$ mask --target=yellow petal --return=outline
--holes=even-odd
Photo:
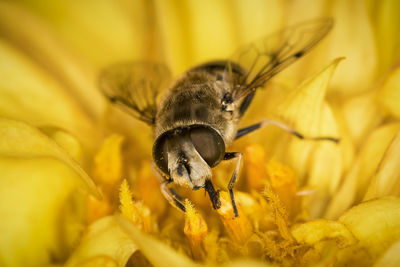
[[[187,11],[190,15],[185,17],[188,24],[190,46],[192,47],[191,62],[203,62],[218,58],[225,58],[229,56],[237,46],[237,42],[238,38],[235,35],[234,25],[231,21],[230,10],[230,5],[222,1],[205,0],[200,2],[196,1],[188,1]],[[205,16],[208,18],[205,20]],[[212,42],[209,40],[215,40]]]
[[[4,38],[23,51],[39,65],[58,79],[65,87],[70,95],[74,95],[77,101],[84,106],[84,111],[96,119],[101,113],[104,102],[102,97],[95,83],[97,78],[93,70],[84,67],[82,63],[69,49],[64,46],[58,37],[59,32],[53,32],[47,24],[43,22],[40,18],[21,5],[11,2],[3,2],[0,3],[0,30]]]
[[[288,12],[287,20],[297,22],[320,17],[333,17],[334,21],[334,26],[332,30],[325,39],[314,50],[307,58],[303,59],[295,67],[298,75],[306,70],[311,66],[315,65],[335,57],[342,56],[347,58],[335,76],[330,91],[345,95],[350,95],[359,92],[365,91],[371,86],[371,82],[375,78],[378,60],[376,51],[375,38],[365,1],[348,1],[344,0],[328,1],[313,1],[311,6],[307,0],[291,1],[287,8]]]
[[[326,91],[332,76],[337,66],[344,58],[337,58],[331,62],[328,66],[313,76],[304,81],[297,89],[290,94],[280,103],[276,110],[276,114],[280,117],[285,119],[293,124],[297,130],[308,136],[314,136],[318,134],[319,122]]]
[[[400,37],[398,33],[398,25],[400,25],[400,18],[398,15],[398,10],[400,10],[400,1],[393,0],[377,1],[371,0],[366,2],[369,4],[369,11],[374,28],[376,36],[376,41],[378,50],[380,69],[381,72],[386,72],[392,65],[397,63],[400,57],[400,50],[398,49],[400,42]]]
[[[391,141],[395,135],[400,129],[400,123],[389,123],[378,128],[371,133],[369,137],[365,140],[358,157],[346,175],[343,180],[344,181],[339,190],[333,196],[333,198],[328,208],[324,217],[331,219],[336,219],[341,215],[349,208],[356,203],[362,200],[365,194],[374,173],[378,167],[378,165]]]
[[[338,58],[321,71],[315,75],[303,82],[298,89],[286,96],[282,103],[278,103],[276,113],[282,120],[304,135],[312,137],[317,136],[326,135],[326,133],[321,131],[322,120],[327,119],[331,122],[333,121],[331,117],[325,118],[333,115],[328,112],[323,112],[325,108],[324,96],[331,78],[338,64],[343,58]],[[303,177],[305,172],[311,150],[315,144],[315,142],[300,141],[292,139],[288,145],[288,139],[282,138],[281,143],[281,150],[285,153],[290,165],[296,170],[300,177]],[[329,133],[330,136],[335,133]]]
[[[156,267],[167,266],[185,267],[189,267],[202,266],[195,263],[185,256],[173,250],[170,246],[166,245],[159,241],[139,231],[130,221],[125,218],[121,217],[116,217],[116,220],[129,237],[137,246],[151,263]]]
[[[41,69],[38,65],[33,64],[29,59],[0,39],[0,41],[0,82],[0,116],[21,120],[37,126],[51,126],[66,129],[77,137],[85,147],[93,148],[99,135],[98,130],[94,128],[93,122],[82,110],[79,106],[55,80]]]
[[[25,157],[10,153],[4,153],[3,149],[0,158],[0,168],[1,172],[0,187],[0,229],[1,233],[0,244],[0,256],[2,264],[6,266],[41,266],[56,261],[64,261],[78,240],[84,225],[84,207],[85,199],[83,194],[78,189],[77,182],[81,179],[78,173],[61,160],[49,155],[43,155],[36,157]],[[19,134],[15,130],[13,134]],[[3,135],[0,140],[4,140]],[[29,143],[26,148],[29,149]]]
[[[358,146],[369,134],[382,120],[384,115],[377,101],[377,94],[375,90],[373,91],[367,92],[347,99],[342,103],[340,108],[345,120],[346,126],[355,145]]]
[[[235,11],[235,21],[232,21],[233,16],[230,16],[231,20],[230,23],[234,25],[236,34],[240,38],[239,42],[242,44],[250,43],[269,34],[278,30],[282,27],[285,13],[284,7],[285,3],[284,1],[272,1],[254,0],[250,2],[238,0],[235,0],[232,5],[227,5],[227,8],[233,8]],[[265,16],[266,12],[270,15]]]
[[[309,177],[306,185],[316,191],[314,193],[307,197],[307,205],[311,218],[320,218],[326,208],[327,202],[331,196],[335,194],[340,183],[343,171],[343,166],[342,153],[340,145],[332,142],[322,141],[315,143],[315,150],[310,160],[310,164]],[[321,131],[323,136],[339,136],[335,119],[330,108],[326,104],[322,111],[322,115],[323,119],[321,125]]]
[[[373,266],[376,267],[396,267],[400,265],[400,240],[399,240],[387,249],[383,255],[377,260]]]
[[[396,135],[391,142],[379,164],[377,171],[374,176],[368,189],[366,195],[364,199],[367,200],[384,196],[393,195],[400,196],[400,170],[399,166],[400,158],[400,130]]]
[[[109,187],[117,186],[122,178],[123,172],[122,146],[124,141],[124,137],[120,135],[114,134],[106,138],[101,147],[95,156],[94,160],[93,175],[94,180],[99,184],[106,185]]]
[[[236,260],[238,261],[230,262],[227,264],[222,265],[222,266],[231,267],[268,267],[277,266],[275,265],[266,263],[265,261],[244,260],[243,260]]]
[[[283,206],[286,210],[289,216],[294,214],[290,214],[295,210],[297,204],[297,198],[296,194],[297,190],[295,175],[292,169],[287,166],[282,164],[276,160],[273,159],[268,162],[267,167],[267,172],[271,188],[272,188],[282,202]]]
[[[267,179],[267,171],[265,165],[267,161],[267,157],[265,152],[261,145],[252,144],[245,148],[243,157],[245,162],[244,167],[244,171],[247,184],[249,189],[262,190],[265,186]]]
[[[108,215],[113,214],[115,207],[114,203],[111,203],[111,202],[107,195],[102,194],[101,199],[90,196],[87,198],[86,209],[86,215],[87,219],[86,220],[88,224],[92,223],[97,220]]]
[[[234,50],[237,46],[238,38],[234,37],[235,32],[231,20],[230,12],[232,7],[223,2],[206,0],[201,2],[193,1],[187,1],[183,3],[180,1],[160,1],[156,2],[156,13],[160,20],[160,24],[162,39],[165,48],[167,61],[177,73],[184,71],[194,63],[200,63],[211,59],[228,57]]]
[[[398,67],[391,72],[380,89],[379,94],[379,102],[389,113],[397,118],[400,118],[400,105],[399,107],[400,99],[400,67]]]
[[[87,262],[99,261],[105,257],[108,259],[106,261],[107,265],[114,261],[118,264],[115,266],[125,266],[130,256],[136,251],[137,247],[121,228],[115,219],[116,218],[110,216],[97,221],[90,225],[86,233],[83,237],[79,245],[68,260],[65,266],[71,267],[74,266],[79,266],[82,264],[90,264]],[[87,265],[91,267],[95,265]]]
[[[62,39],[67,45],[89,60],[92,65],[103,67],[112,63],[143,56],[143,53],[146,48],[146,43],[142,40],[146,40],[149,33],[146,22],[148,23],[145,3],[136,0],[134,5],[119,3],[112,1],[72,1],[56,3],[56,2],[44,0],[45,1],[24,1],[24,5],[46,21]]]
[[[242,1],[236,1],[232,2],[207,0],[200,3],[196,1],[171,1],[167,2],[158,0],[155,4],[155,12],[159,21],[158,25],[160,28],[161,38],[164,48],[164,52],[168,63],[176,73],[180,73],[194,64],[203,62],[209,60],[222,59],[227,58],[241,45],[252,42],[261,37],[280,27],[282,21],[284,10],[282,9],[283,5],[282,1],[277,1],[266,3],[262,1],[258,1],[249,3]],[[265,12],[269,12],[271,16],[265,16]],[[237,14],[235,18],[230,15],[233,13]]]
[[[83,153],[81,144],[79,142],[74,136],[67,132],[58,128],[47,127],[39,129],[41,130],[41,131],[51,138],[59,145],[68,152],[68,153],[75,161],[80,162],[82,159],[82,153]]]
[[[284,19],[290,23],[295,23],[310,19],[313,19],[323,14],[324,4],[324,2],[318,1],[313,2],[313,5],[308,5],[309,2],[306,0],[296,0],[298,1],[289,2],[285,2],[286,6],[287,14],[287,18]]]
[[[188,12],[183,5],[181,1],[157,1],[154,6],[157,17],[158,18],[161,38],[165,52],[166,61],[174,73],[179,73],[187,70],[187,69],[190,64],[192,55],[190,51],[191,47],[188,43],[189,39],[190,27],[186,27],[189,22],[185,20],[185,16]]]
[[[339,252],[339,265],[345,262],[350,265],[356,264],[366,266],[370,265],[395,242],[400,239],[400,199],[393,197],[387,197],[379,199],[365,202],[351,209],[339,218],[339,222],[343,223],[353,234],[359,241],[356,245],[343,250]]]
[[[327,4],[327,13],[331,15],[335,20],[335,24],[332,32],[320,50],[319,59],[336,57],[338,55],[346,57],[346,60],[338,70],[332,83],[331,91],[337,91],[341,94],[348,95],[364,91],[369,88],[376,75],[377,59],[374,35],[368,15],[365,1],[354,1],[338,0]]]
[[[353,235],[346,227],[343,223],[337,222],[320,219],[296,225],[291,228],[291,233],[297,242],[301,244],[314,245],[319,242],[331,239],[336,240],[338,247],[342,248],[357,243],[356,239]]]
[[[49,157],[57,159],[69,166],[77,173],[79,178],[77,181],[93,194],[98,195],[97,190],[92,180],[86,173],[68,154],[68,153],[52,140],[36,129],[24,123],[4,118],[0,118],[0,155],[9,157],[24,158],[34,158]]]
[[[118,266],[116,261],[115,261],[110,257],[103,255],[98,256],[92,257],[84,261],[79,263],[79,267],[116,267]]]

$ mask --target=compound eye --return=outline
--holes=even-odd
[[[190,131],[190,138],[195,148],[202,158],[206,161],[209,166],[213,167],[219,163],[222,159],[225,152],[225,146],[221,136],[215,131],[211,129],[199,127],[200,128],[195,128]]]
[[[154,145],[153,150],[153,157],[154,161],[157,166],[163,173],[168,175],[168,157],[167,142],[167,138],[166,136],[162,136],[158,139],[157,139]]]

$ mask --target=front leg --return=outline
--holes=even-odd
[[[224,160],[231,160],[229,159],[237,158],[236,166],[229,183],[228,186],[228,190],[230,195],[232,206],[234,211],[235,217],[238,217],[238,212],[236,204],[234,198],[233,188],[237,180],[237,178],[239,174],[241,161],[242,157],[242,153],[238,152],[226,152],[224,156]]]
[[[211,182],[211,180],[207,179],[204,187],[206,192],[208,193],[214,209],[219,209],[221,206],[219,191],[217,191],[215,190],[213,185]]]
[[[173,189],[168,186],[173,180],[169,177],[167,180],[158,170],[154,162],[152,162],[151,166],[153,170],[153,172],[156,176],[160,183],[160,189],[162,194],[168,201],[172,206],[184,212],[186,212],[186,210],[181,198]]]
[[[163,195],[169,202],[171,205],[184,212],[186,211],[185,207],[181,200],[181,197],[176,193],[175,193],[173,189],[168,186],[172,181],[172,179],[168,180],[165,180],[160,183],[160,188]]]

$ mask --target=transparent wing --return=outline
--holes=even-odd
[[[168,68],[162,64],[147,62],[128,62],[113,65],[103,70],[100,75],[99,82],[100,88],[105,96],[113,103],[121,107],[126,111],[135,117],[151,125],[154,124],[154,120],[156,113],[156,99],[158,94],[167,87],[171,78],[171,74]]]
[[[275,75],[304,55],[312,49],[319,41],[323,39],[331,29],[333,25],[333,20],[329,18],[303,22],[299,24],[286,28],[238,50],[230,60],[225,71],[225,78],[229,80],[232,90],[232,100],[235,101],[242,99],[263,85]],[[231,74],[237,64],[244,69],[244,74],[239,76]]]

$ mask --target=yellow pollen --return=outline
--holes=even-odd
[[[122,215],[130,220],[135,224],[141,228],[142,228],[144,232],[152,232],[152,223],[151,212],[149,208],[141,202],[136,202],[132,200],[132,193],[126,180],[124,179],[120,187],[119,197],[120,203],[119,209]]]
[[[232,240],[238,244],[243,245],[249,239],[253,232],[253,228],[248,217],[243,211],[240,205],[240,202],[236,201],[236,203],[239,215],[238,217],[235,217],[232,205],[231,200],[227,192],[220,192],[221,207],[217,211],[223,223],[228,234]]]
[[[185,216],[185,221],[184,232],[187,237],[189,241],[192,253],[194,259],[199,260],[203,260],[205,256],[205,252],[203,242],[206,237],[208,233],[208,228],[206,223],[202,216],[198,213],[187,198],[184,203],[186,211]]]
[[[136,212],[136,208],[134,206],[132,198],[132,193],[130,189],[126,179],[124,179],[120,187],[119,197],[120,203],[119,209],[123,216],[124,216],[130,220],[134,220],[133,219],[135,215],[137,216]]]

